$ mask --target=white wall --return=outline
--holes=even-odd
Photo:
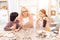
[[[19,12],[19,11],[18,8],[19,10],[18,5],[18,0],[8,0],[8,3],[9,13],[14,12]]]
[[[47,13],[48,15],[49,5],[49,0],[37,0],[39,1],[35,0],[30,1],[32,0],[20,0],[19,3],[19,7],[23,6],[27,7],[30,12],[33,13],[37,14],[39,11],[39,10],[44,9],[48,12]]]

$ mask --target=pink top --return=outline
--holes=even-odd
[[[29,18],[29,22],[33,25],[33,16],[31,15],[27,18]],[[23,21],[23,17],[21,15],[19,19],[20,23],[21,25]]]

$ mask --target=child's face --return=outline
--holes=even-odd
[[[44,17],[46,15],[44,14],[40,11],[39,15],[40,17]]]

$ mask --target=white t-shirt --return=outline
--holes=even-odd
[[[29,23],[29,18],[27,17],[25,18],[23,18],[23,22],[21,23],[26,24],[28,21]]]
[[[40,20],[39,22],[39,26],[42,27],[43,27],[43,20]]]
[[[46,21],[46,17],[42,18],[44,19],[40,19],[39,24],[42,29],[43,26],[43,20],[45,19]]]

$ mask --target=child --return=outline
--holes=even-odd
[[[39,11],[39,19],[37,21],[37,28],[39,28],[43,30],[50,31],[50,22],[48,16],[46,14],[46,10],[42,9]]]
[[[18,17],[18,13],[16,12],[12,12],[10,15],[10,22],[7,22],[9,23],[5,26],[4,30],[6,31],[17,30],[18,31],[21,27],[19,24],[19,22],[16,18]]]

